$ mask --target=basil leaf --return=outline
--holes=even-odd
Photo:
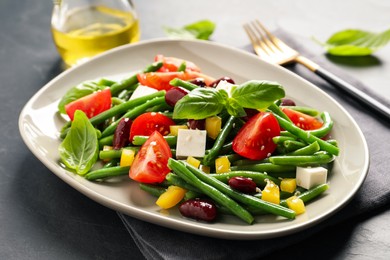
[[[105,88],[105,86],[101,86],[93,82],[87,81],[89,82],[84,82],[72,88],[63,96],[58,105],[58,109],[61,113],[66,114],[65,107],[66,104],[70,103],[75,100],[93,93],[94,92],[98,90],[101,90]]]
[[[208,40],[214,31],[215,27],[214,23],[208,20],[202,20],[194,23],[190,24],[189,24],[181,28],[180,28],[163,27],[165,34],[172,38],[187,39],[195,39]]]
[[[390,40],[390,29],[380,33],[376,33],[365,31],[360,30],[348,29],[336,33],[331,36],[323,45],[327,50],[328,53],[332,55],[343,56],[363,56],[371,54],[380,48],[386,45]]]
[[[244,83],[236,87],[232,88],[231,93],[231,99],[233,99],[241,106],[245,108],[260,109],[266,108],[270,105],[275,101],[286,96],[283,88],[278,82],[264,81],[252,80]]]
[[[173,115],[173,119],[203,119],[208,117],[213,116],[221,112],[224,107],[226,102],[224,97],[226,97],[226,92],[224,93],[212,88],[196,88],[177,102],[174,108]]]
[[[71,127],[67,135],[59,147],[59,151],[61,160],[68,168],[75,170],[77,174],[82,175],[86,174],[90,170],[97,160],[98,158],[99,147],[98,142],[97,133],[95,129],[88,119],[86,115],[80,110],[76,110],[74,118],[72,122]]]
[[[243,107],[237,103],[237,101],[233,99],[229,99],[226,105],[227,112],[231,115],[237,117],[243,117],[247,115]]]

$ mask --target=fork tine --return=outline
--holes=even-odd
[[[260,21],[256,20],[256,22],[261,29],[265,32],[268,37],[279,50],[284,51],[294,51],[291,47],[287,46],[284,42],[275,36],[267,29],[266,29]]]
[[[259,56],[263,57],[267,57],[268,55],[265,46],[263,46],[264,43],[258,40],[258,36],[257,38],[255,31],[251,28],[251,26],[247,24],[243,24],[245,25],[243,26],[246,32],[249,37],[253,47],[255,51]]]
[[[267,43],[268,48],[272,50],[274,52],[278,52],[279,50],[275,44],[272,40],[272,37],[270,37],[270,34],[268,30],[256,19],[252,24],[253,24],[253,26],[256,30],[266,45]]]

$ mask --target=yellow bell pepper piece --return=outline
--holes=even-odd
[[[207,132],[207,134],[210,138],[215,139],[216,139],[219,134],[221,130],[222,123],[222,119],[221,118],[217,116],[213,116],[213,117],[206,118],[205,123],[205,129]]]
[[[273,182],[269,180],[267,180],[267,183],[265,187],[262,192],[262,196],[261,198],[265,201],[272,202],[270,203],[280,204],[280,195],[279,186],[277,185]]]
[[[305,212],[305,207],[304,203],[301,199],[296,196],[289,197],[291,198],[286,199],[286,202],[289,208],[294,211],[297,215],[301,214]]]
[[[185,125],[171,125],[170,128],[170,135],[175,136],[179,135],[178,134],[179,129],[187,129],[189,128]]]
[[[187,158],[187,163],[195,167],[195,168],[199,168],[201,162],[195,158],[191,156],[190,156],[188,157]]]
[[[168,187],[168,188],[164,193],[160,195],[156,202],[157,205],[163,209],[168,209],[175,206],[176,205],[183,199],[186,192],[186,190],[180,187],[172,185]]]
[[[135,151],[128,149],[123,149],[121,155],[120,162],[120,166],[131,166],[134,160],[135,156]]]
[[[216,173],[225,173],[230,171],[230,162],[227,156],[223,156],[218,158],[215,160],[215,165]]]
[[[284,178],[286,179],[282,179],[280,186],[280,190],[283,191],[287,192],[292,193],[296,190],[296,179],[294,178]]]

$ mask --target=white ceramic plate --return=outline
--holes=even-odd
[[[260,239],[281,236],[298,231],[316,224],[341,208],[350,200],[362,184],[367,173],[369,161],[367,145],[362,133],[356,123],[346,111],[328,95],[310,83],[281,67],[268,64],[249,53],[218,44],[206,41],[154,40],[117,48],[99,56],[86,63],[68,70],[54,79],[37,92],[25,106],[20,115],[19,122],[20,131],[25,143],[38,159],[55,174],[68,184],[92,199],[108,207],[139,219],[175,229],[208,236],[233,239]],[[287,94],[300,104],[310,106],[330,112],[335,123],[331,136],[338,140],[341,153],[335,162],[334,169],[328,179],[331,187],[321,198],[307,205],[307,212],[292,220],[271,216],[258,216],[254,225],[248,225],[234,216],[223,216],[218,222],[210,224],[198,222],[183,218],[177,210],[160,211],[155,204],[155,198],[139,189],[138,184],[126,178],[119,181],[101,182],[91,182],[66,170],[59,165],[58,147],[60,143],[58,136],[64,120],[57,112],[57,105],[60,99],[69,88],[85,80],[98,79],[102,77],[121,78],[150,64],[156,54],[178,57],[192,61],[202,68],[203,72],[216,78],[228,75],[238,83],[253,79],[264,79],[277,81],[284,86]]]

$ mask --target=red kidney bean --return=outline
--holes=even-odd
[[[187,90],[179,87],[174,87],[166,91],[165,98],[166,103],[171,106],[174,107],[177,102],[183,97],[189,93]]]
[[[206,85],[205,81],[203,80],[205,79],[199,78],[195,78],[195,79],[188,81],[191,83],[196,85],[200,87],[205,87]]]
[[[242,118],[244,121],[248,121],[250,118],[259,113],[259,111],[255,109],[245,108],[244,109],[247,115]]]
[[[223,80],[228,82],[232,84],[235,84],[235,82],[232,78],[228,77],[224,76],[226,77],[222,77],[214,81],[208,86],[216,88],[215,87],[218,85],[220,81],[224,81]]]
[[[281,98],[281,106],[296,106],[295,102],[291,99],[287,98],[283,98],[282,100]]]
[[[131,129],[132,120],[129,118],[124,118],[120,120],[114,133],[113,144],[113,149],[120,149],[123,147],[127,146],[129,143],[130,127]]]
[[[217,214],[217,209],[215,204],[210,200],[195,198],[197,199],[191,199],[184,202],[179,206],[179,210],[182,215],[186,217],[192,218],[197,220],[201,220],[210,222],[214,220],[216,218]]]
[[[231,188],[244,193],[252,193],[256,192],[256,184],[253,180],[249,178],[242,177],[236,176],[238,177],[233,177],[229,179],[228,183]]]
[[[205,119],[196,120],[192,119],[189,119],[188,121],[188,125],[190,129],[206,130],[205,129]]]

